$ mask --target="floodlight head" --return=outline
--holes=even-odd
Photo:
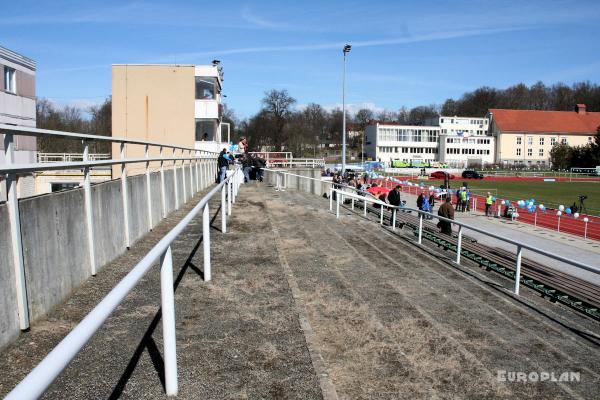
[[[222,62],[219,60],[215,59],[213,60],[212,61],[212,65],[215,66],[219,65]]]
[[[351,49],[351,45],[347,44],[346,44],[343,49],[344,54],[349,53]]]

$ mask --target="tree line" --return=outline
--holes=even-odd
[[[441,105],[425,105],[409,108],[403,106],[397,110],[384,110],[377,112],[363,108],[354,114],[347,114],[348,127],[347,131],[362,131],[373,120],[411,125],[422,125],[426,120],[444,115],[484,117],[490,108],[571,111],[577,103],[586,103],[588,111],[600,111],[600,86],[586,81],[575,83],[571,86],[559,83],[547,87],[542,81],[529,86],[522,83],[503,89],[481,87],[471,92],[467,92],[457,99],[448,99]],[[331,144],[337,145],[341,144],[342,120],[342,110],[338,108],[328,111],[319,104],[311,103],[300,109],[296,107],[297,101],[285,90],[271,90],[264,93],[259,112],[248,119],[236,122],[236,132],[238,136],[248,136],[252,149],[288,150],[299,156],[309,156],[317,153]],[[360,147],[362,135],[351,137],[348,142],[351,147]],[[235,114],[230,109],[229,118],[235,120]]]
[[[112,104],[110,96],[102,104],[83,109],[78,107],[69,106],[59,107],[47,99],[43,98],[36,100],[36,128],[105,136],[111,136],[112,128]],[[37,144],[39,152],[58,153],[82,153],[83,149],[81,141],[69,139],[46,137],[40,137]],[[90,141],[90,153],[111,153],[111,144],[108,142]]]
[[[554,145],[550,152],[550,160],[552,163],[552,168],[556,170],[568,170],[571,168],[594,168],[600,165],[600,127],[599,125],[594,142],[580,146],[570,146],[566,144],[558,143]]]

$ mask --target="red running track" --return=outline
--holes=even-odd
[[[531,224],[537,227],[543,227],[554,231],[567,233],[593,240],[600,240],[600,217],[592,216],[581,214],[577,219],[570,215],[564,213],[559,217],[556,209],[546,208],[543,212],[538,209],[533,213],[529,213],[525,207],[521,208],[517,208],[519,216],[516,220],[520,222]],[[478,195],[472,195],[469,204],[471,210],[485,212],[485,197]],[[402,185],[402,191],[410,194],[417,195],[422,192],[429,193],[428,187],[421,188],[417,186],[412,186]],[[501,215],[507,206],[501,206],[502,199],[497,199],[497,203],[492,206],[493,215],[498,215],[498,208],[501,207]],[[391,181],[380,181],[380,185],[391,188],[398,184]],[[511,203],[516,206],[516,202],[511,200]],[[588,222],[583,221],[587,216]],[[455,203],[455,198],[452,202]]]

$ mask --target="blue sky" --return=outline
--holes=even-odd
[[[315,102],[331,108],[341,103],[342,46],[345,42],[354,45],[348,59],[347,100],[352,110],[365,106],[378,110],[437,103],[484,85],[502,88],[520,82],[570,83],[581,80],[600,81],[600,0],[463,1],[273,1],[251,2],[217,1],[29,1],[19,0],[5,8],[0,26],[0,44],[36,60],[38,64],[37,94],[62,104],[87,105],[100,102],[111,93],[111,63],[208,63],[215,58],[221,59],[225,73],[224,91],[228,105],[241,117],[247,117],[258,111],[263,93],[271,88],[287,89],[300,105]]]

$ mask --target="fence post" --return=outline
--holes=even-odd
[[[514,294],[519,295],[520,278],[521,272],[521,265],[522,251],[522,247],[517,245],[516,271],[515,276],[515,285]]]
[[[340,194],[336,189],[336,218],[339,218],[340,200]]]
[[[196,186],[198,193],[201,189],[200,185],[199,166],[198,152],[197,149],[194,153],[195,159],[194,166],[195,166]]]
[[[332,211],[333,211],[333,186],[330,186],[329,191],[329,210]]]
[[[459,264],[460,264],[461,255],[462,245],[462,227],[463,226],[459,225],[458,232],[457,248],[456,263]]]
[[[351,209],[354,210],[354,204],[355,200],[353,196],[351,199]]]
[[[14,268],[16,286],[17,304],[20,329],[25,331],[30,326],[25,274],[19,209],[17,188],[18,182],[17,174],[11,173],[6,175],[7,206],[9,217]],[[6,132],[4,138],[5,162],[9,166],[14,163],[14,134]]]
[[[127,170],[126,163],[122,161],[121,166],[121,175],[122,197],[123,208],[124,222],[124,228],[125,244],[127,249],[131,248],[130,247],[129,216],[128,202],[127,183]],[[120,145],[120,156],[121,160],[125,160],[125,143],[121,142]]]
[[[392,230],[396,231],[396,215],[397,209],[395,208],[393,208],[392,213]]]
[[[561,216],[559,214],[558,218],[557,229],[558,232],[560,232],[560,222]]]
[[[172,256],[170,245],[160,259],[161,269],[160,268],[161,284],[161,306],[163,334],[165,381],[166,394],[169,396],[176,396],[178,391],[177,370],[175,314],[173,275]]]
[[[418,240],[418,244],[422,244],[422,239],[423,221],[423,216],[421,212],[419,212],[419,223]]]
[[[178,209],[179,203],[178,189],[177,178],[177,162],[174,158],[173,163],[173,168],[174,194],[175,198],[174,205],[174,210]],[[175,152],[177,151],[173,147],[172,152],[172,157],[175,158],[176,156]]]
[[[227,212],[226,191],[225,185],[223,185],[221,191],[221,213],[222,233],[226,233],[226,226]]]
[[[151,231],[153,227],[152,218],[152,206],[151,193],[150,170],[150,162],[146,160],[146,189],[147,201],[148,223],[148,230]],[[145,158],[148,159],[149,157],[149,146],[147,143],[145,146]]]
[[[204,206],[203,215],[203,239],[204,273],[204,281],[211,281],[211,270],[210,247],[210,222],[209,207],[208,203]]]
[[[227,211],[228,211],[228,215],[231,215],[232,211],[232,200],[231,202],[232,194],[232,188],[231,181],[227,180],[225,184],[227,187],[227,202],[228,206]]]
[[[185,163],[185,158],[184,151],[185,150],[181,149],[181,155],[182,161],[181,159],[182,165],[181,163],[182,179],[182,203],[183,205],[186,201],[187,197],[187,186],[186,182]]]
[[[537,209],[534,214],[534,227],[537,227]]]
[[[587,234],[588,222],[589,220],[586,216],[584,219],[584,238],[587,239]]]
[[[95,277],[96,273],[95,244],[94,235],[93,214],[92,209],[91,186],[90,167],[86,166],[84,169],[84,202],[86,217],[86,223],[88,243],[88,250],[89,254],[91,275]],[[83,161],[89,161],[89,142],[84,140],[83,143],[84,147],[83,154]]]
[[[165,218],[167,214],[166,197],[165,183],[164,168],[164,160],[162,160],[163,156],[163,148],[164,147],[160,146],[160,155],[161,159],[160,164],[160,169],[161,191],[161,201],[162,213],[162,217]]]
[[[188,150],[189,164],[189,168],[190,188],[190,198],[192,198],[193,197],[195,193],[194,186],[193,171],[192,167],[193,161],[191,153],[191,150]]]

